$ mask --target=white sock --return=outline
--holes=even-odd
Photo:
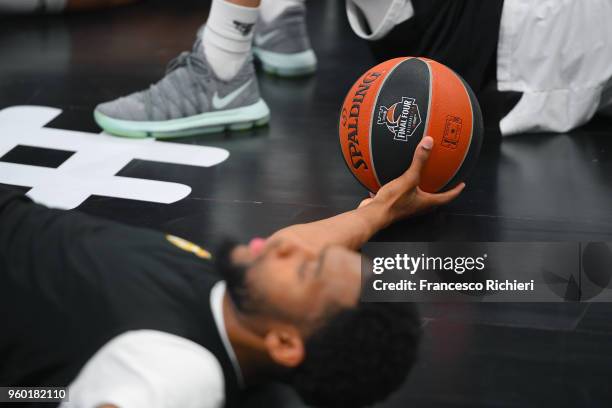
[[[218,77],[224,80],[230,80],[235,76],[251,53],[253,29],[258,17],[259,8],[246,7],[237,5],[223,0],[213,0],[208,20],[205,27],[202,40],[205,56]]]
[[[262,19],[265,23],[269,23],[276,18],[281,14],[288,8],[292,6],[300,5],[304,4],[305,0],[262,0],[260,8],[260,15]]]

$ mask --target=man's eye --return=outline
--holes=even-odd
[[[318,272],[319,268],[319,262],[318,258],[317,260],[313,260],[305,261],[301,264],[298,270],[298,275],[301,280],[306,280],[315,278],[315,276]]]
[[[306,276],[309,278],[313,278],[318,267],[318,262],[316,261],[309,261],[307,264],[306,272]]]

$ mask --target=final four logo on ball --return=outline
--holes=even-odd
[[[402,100],[388,107],[380,106],[377,125],[386,125],[389,130],[394,136],[394,140],[402,141],[406,142],[414,133],[421,123],[421,119],[418,106],[414,98],[402,97]]]

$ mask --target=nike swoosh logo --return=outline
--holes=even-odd
[[[213,95],[212,102],[213,108],[218,110],[222,109],[226,107],[230,104],[239,96],[244,92],[254,79],[250,79],[250,80],[232,92],[223,97],[219,97],[218,92]]]
[[[262,45],[266,43],[271,39],[279,34],[279,30],[274,30],[266,34],[262,35],[257,34],[255,40],[256,45]]]

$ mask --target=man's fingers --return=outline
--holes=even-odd
[[[358,208],[361,208],[369,204],[373,201],[373,198],[367,198],[363,200],[362,200],[359,205]]]
[[[431,153],[433,146],[434,141],[432,137],[426,135],[421,141],[417,147],[414,154],[412,163],[409,170],[405,173],[419,181],[422,170],[426,163]]]
[[[436,206],[447,204],[453,200],[458,197],[465,187],[466,183],[461,183],[452,189],[448,191],[441,193],[434,194],[428,193],[424,193],[426,201],[429,205]]]

